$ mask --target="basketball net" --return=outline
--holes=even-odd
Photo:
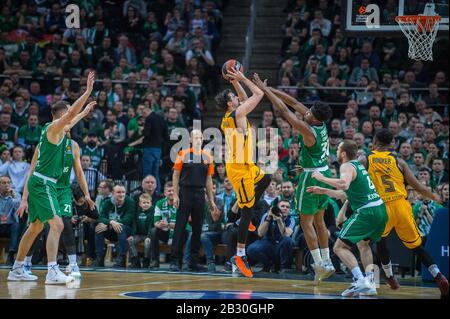
[[[441,17],[435,13],[435,7],[434,3],[428,3],[425,5],[424,14],[414,15],[397,16],[395,19],[399,24],[400,28],[407,38],[409,45],[408,54],[409,58],[416,60],[425,60],[433,61],[432,47],[437,34]]]

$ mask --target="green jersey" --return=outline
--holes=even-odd
[[[374,185],[370,178],[368,173],[364,166],[357,160],[353,160],[349,162],[355,168],[356,172],[356,177],[351,183],[347,191],[345,191],[348,200],[353,211],[355,211],[371,202],[375,202],[381,199],[379,195],[376,190]]]
[[[148,209],[149,210],[144,211],[139,207],[136,212],[134,221],[133,222],[132,231],[131,235],[146,235],[148,234],[150,229],[153,228],[153,222],[154,208],[153,206]]]
[[[167,197],[166,197],[156,202],[155,208],[154,219],[155,223],[161,220],[165,220],[168,224],[177,222],[176,221],[176,216],[177,210],[174,206],[169,204],[168,201]],[[172,238],[173,234],[173,229],[170,229],[170,238]]]
[[[93,148],[87,145],[81,149],[81,154],[82,156],[87,155],[91,158],[92,167],[98,169],[102,160],[104,157],[104,148],[100,146],[96,146]]]
[[[24,144],[29,145],[37,145],[39,142],[41,134],[42,128],[42,126],[38,125],[35,127],[31,127],[27,124],[20,127],[18,135],[19,140],[22,140]]]
[[[328,166],[329,148],[328,132],[325,123],[320,126],[311,126],[312,131],[315,136],[316,141],[314,145],[311,147],[306,146],[304,142],[303,137],[300,133],[299,137],[300,159],[300,164],[305,168],[313,168],[326,167]]]
[[[9,125],[6,129],[7,130],[2,130],[4,129],[0,128],[0,141],[4,141],[8,148],[12,148],[14,146],[16,133],[17,133],[18,129],[17,127],[13,125]]]
[[[36,164],[35,172],[43,175],[49,178],[58,179],[60,178],[63,172],[64,165],[65,151],[68,146],[67,139],[65,135],[60,142],[56,145],[48,141],[47,136],[47,130],[51,122],[44,125],[38,147],[38,158]]]
[[[74,157],[74,153],[73,140],[67,138],[66,141],[66,146],[64,152],[64,165],[61,177],[58,180],[57,184],[57,188],[58,192],[61,189],[70,188],[70,180],[71,172],[73,165]]]

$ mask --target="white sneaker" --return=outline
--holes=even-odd
[[[348,289],[345,290],[341,295],[344,297],[352,297],[369,291],[372,287],[370,283],[366,277],[363,277],[358,280],[353,282]]]
[[[321,280],[326,279],[333,275],[335,273],[335,269],[330,259],[326,259],[328,260],[322,260],[321,262],[321,266],[324,270],[323,276],[322,276]]]
[[[81,273],[78,265],[76,264],[69,264],[66,269],[66,271],[68,274],[68,276],[70,276],[74,278],[80,278],[81,280]]]
[[[39,278],[38,277],[30,274],[26,271],[24,269],[23,265],[19,267],[17,267],[15,268],[10,271],[7,278],[8,281],[35,281]]]
[[[376,296],[377,294],[376,285],[375,281],[370,281],[369,279],[370,289],[368,291],[360,293],[359,295],[362,296]]]
[[[314,279],[314,285],[319,285],[322,280],[323,279],[326,272],[325,268],[323,268],[322,263],[317,264],[313,263],[312,266],[315,274]]]
[[[61,272],[58,265],[54,265],[48,272],[46,278],[45,284],[65,284],[74,281],[74,278],[70,276],[66,276],[63,272]]]
[[[32,266],[30,265],[25,265],[24,263],[23,269],[24,267],[24,271],[28,273],[29,275],[33,275],[32,272],[32,268],[31,270]]]

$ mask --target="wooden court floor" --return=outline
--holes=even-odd
[[[310,278],[299,279],[292,276],[281,275],[277,278],[269,278],[256,276],[251,278],[234,277],[230,274],[196,274],[157,272],[139,272],[110,270],[92,271],[82,271],[83,276],[79,288],[69,288],[63,285],[54,286],[44,284],[45,276],[45,270],[33,270],[40,279],[36,282],[10,282],[6,280],[8,269],[0,269],[0,299],[118,299],[139,298],[152,299],[156,298],[197,299],[317,299],[341,298],[340,293],[349,286],[348,279],[334,278],[322,283],[318,286],[314,286]],[[369,298],[408,299],[439,299],[439,290],[433,285],[424,286],[417,280],[406,284],[402,283],[401,290],[393,291],[383,284],[378,288],[378,296]]]

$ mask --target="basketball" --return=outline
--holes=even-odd
[[[239,61],[232,59],[230,59],[225,62],[222,67],[222,75],[224,78],[224,79],[228,80],[227,72],[230,70],[238,70],[243,73],[244,71],[242,63],[239,62]]]

